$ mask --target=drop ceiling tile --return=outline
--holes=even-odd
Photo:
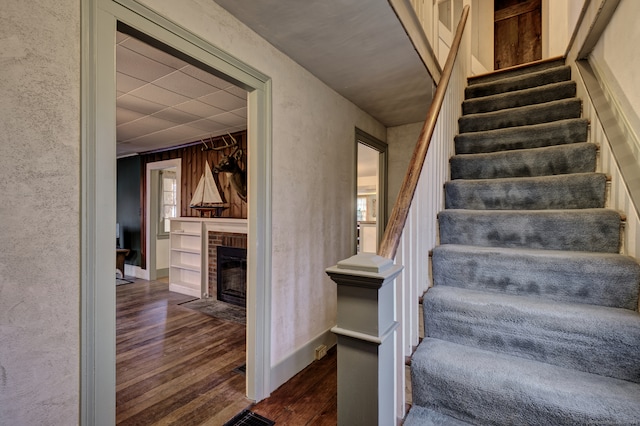
[[[154,84],[170,91],[192,98],[198,98],[198,97],[219,91],[219,88],[213,86],[180,71],[176,71],[155,81]]]
[[[142,80],[146,82],[151,82],[174,71],[174,68],[168,66],[132,51],[120,45],[116,47],[116,71]]]
[[[120,72],[116,72],[116,82],[117,90],[125,93],[130,92],[143,86],[148,83],[144,81]]]
[[[130,37],[129,35],[120,32],[116,32],[116,44],[117,44],[121,43]]]
[[[156,113],[152,116],[162,119],[170,121],[177,124],[186,124],[203,118],[174,108],[170,107]]]
[[[154,133],[166,129],[174,128],[176,124],[153,116],[147,116],[140,119],[123,125],[117,126],[118,139],[123,140],[129,140],[137,138],[143,135]],[[120,139],[120,134],[124,136]]]
[[[218,88],[219,89],[223,89],[232,84],[210,73],[192,65],[188,65],[180,69],[181,71],[188,75],[193,77],[203,82]]]
[[[230,93],[242,99],[247,99],[247,91],[239,87],[232,85],[225,88],[225,91]]]
[[[133,37],[128,38],[119,44],[128,49],[155,61],[166,65],[174,69],[179,69],[188,64],[180,59],[172,55],[154,47]]]
[[[234,114],[244,118],[246,120],[248,115],[247,114],[247,108],[246,106],[242,108],[241,108],[231,111]]]
[[[220,123],[210,120],[206,119],[202,119],[194,122],[189,123],[189,127],[191,127],[210,133],[215,133],[220,132],[227,128],[228,126],[222,123]]]
[[[219,114],[226,112],[225,111],[194,99],[174,106],[177,109],[203,118]]]
[[[134,111],[145,114],[152,114],[160,111],[166,107],[166,106],[153,102],[128,94],[121,96],[116,99],[116,106]]]
[[[122,125],[141,118],[145,117],[147,115],[136,111],[134,111],[124,108],[118,107],[116,109],[116,119],[117,125]]]
[[[178,126],[176,127],[159,132],[145,135],[130,141],[129,142],[133,144],[147,146],[146,150],[157,149],[160,147],[168,147],[187,143],[196,142],[209,135],[205,132],[198,132],[194,133],[194,129],[187,126]]]
[[[246,106],[247,104],[246,100],[238,97],[228,92],[224,91],[221,91],[214,93],[198,98],[202,102],[204,102],[210,105],[221,109],[226,111],[230,111],[236,109]]]
[[[156,84],[148,84],[131,92],[130,94],[140,98],[167,106],[172,106],[183,103],[189,100],[190,98],[155,85]]]
[[[229,112],[209,117],[210,121],[211,120],[231,127],[239,125],[247,120],[244,118]]]

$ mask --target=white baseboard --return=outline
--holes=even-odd
[[[142,279],[149,280],[149,274],[148,270],[142,269],[138,266],[135,265],[125,264],[125,276],[133,277]]]
[[[198,298],[201,298],[200,289],[194,289],[194,288],[178,284],[173,283],[169,283],[169,291],[187,295]]]
[[[310,364],[315,360],[315,349],[321,345],[326,345],[328,349],[336,345],[336,335],[328,329],[316,337],[303,346],[298,349],[286,358],[271,368],[270,392],[274,391]]]

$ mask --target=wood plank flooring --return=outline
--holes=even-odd
[[[251,401],[245,398],[245,376],[232,370],[245,363],[245,325],[216,319],[179,305],[194,298],[168,291],[167,280],[155,281],[138,280],[134,283],[116,287],[116,421],[118,425],[205,425],[220,426],[248,407],[254,412],[275,421],[277,425],[337,425],[337,358],[335,347],[321,360],[313,363],[278,389],[268,398],[251,407]]]
[[[245,325],[216,319],[179,305],[193,298],[168,291],[168,282],[139,280],[134,283],[116,286],[116,422],[120,425],[221,425],[252,404],[245,396],[245,376],[233,370],[245,363]]]
[[[318,361],[314,362],[271,394],[271,396],[252,407],[252,411],[276,422],[276,425],[305,426],[335,426],[337,422],[337,351],[335,347],[330,349],[325,357]]]

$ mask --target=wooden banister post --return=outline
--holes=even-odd
[[[397,423],[395,408],[395,331],[398,325],[394,317],[395,300],[394,279],[402,271],[402,266],[393,264],[393,261],[371,253],[362,253],[340,262],[335,266],[326,269],[327,274],[337,283],[337,325],[331,330],[337,335],[338,389],[338,424],[346,426],[373,425],[393,425]]]

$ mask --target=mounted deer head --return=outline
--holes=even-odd
[[[247,198],[246,170],[241,167],[241,163],[243,158],[244,153],[235,139],[229,134],[228,135],[233,142],[229,144],[223,135],[222,139],[225,145],[220,147],[209,146],[203,141],[202,141],[205,146],[202,151],[209,150],[219,151],[230,148],[235,148],[231,154],[225,155],[222,159],[213,169],[213,173],[225,173],[231,185],[238,194],[241,199],[246,202]]]

